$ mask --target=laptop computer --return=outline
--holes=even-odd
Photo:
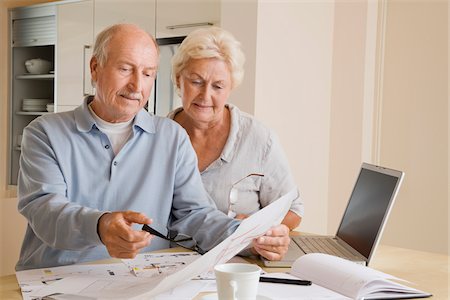
[[[403,172],[366,163],[363,163],[358,176],[337,232],[335,236],[311,235],[291,236],[291,242],[288,251],[283,260],[279,261],[270,261],[263,258],[263,264],[267,267],[290,267],[297,258],[307,253],[315,252],[326,253],[342,257],[364,265],[368,265],[376,249],[393,204],[403,179],[404,174]]]

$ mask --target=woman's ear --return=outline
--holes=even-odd
[[[176,86],[179,90],[180,88],[180,76],[178,73],[176,76]]]

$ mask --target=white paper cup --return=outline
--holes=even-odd
[[[256,299],[261,269],[259,266],[251,264],[239,263],[229,263],[215,266],[214,270],[215,272],[218,296],[218,300],[254,300]]]

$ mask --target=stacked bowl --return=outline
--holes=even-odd
[[[41,99],[30,98],[26,99],[23,99],[22,105],[22,109],[23,111],[36,112],[43,112],[47,111],[47,104],[52,103],[52,99]]]

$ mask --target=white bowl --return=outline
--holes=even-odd
[[[35,58],[37,59],[32,59],[28,60],[25,62],[25,66],[27,70],[30,74],[48,74],[51,69],[52,65],[50,61],[44,60],[45,59]]]

